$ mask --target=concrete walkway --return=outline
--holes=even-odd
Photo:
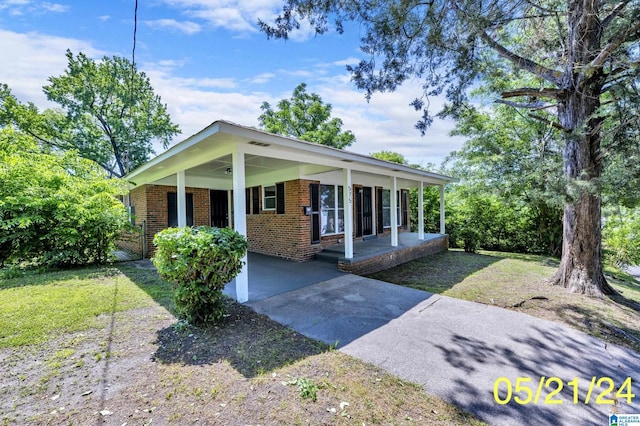
[[[625,400],[619,406],[619,413],[640,413],[640,355],[633,351],[611,345],[565,326],[519,313],[481,304],[445,297],[352,275],[344,275],[279,295],[248,303],[256,310],[308,336],[332,344],[337,341],[339,350],[383,368],[393,374],[421,385],[428,393],[437,395],[493,425],[607,425],[611,406],[594,404],[600,389],[594,389],[589,405],[584,403],[591,378],[611,377],[618,387],[628,376],[633,378],[633,392],[637,394],[629,405]],[[505,377],[515,386],[516,378],[530,378],[534,395],[541,376],[559,378],[564,384],[562,391],[553,398],[561,404],[544,404],[545,399],[556,384],[541,390],[538,404],[519,405],[512,401],[505,405],[498,404],[494,397],[494,384],[498,378]],[[573,404],[574,391],[567,383],[577,377],[579,404]],[[500,387],[499,398],[506,398],[506,383]]]

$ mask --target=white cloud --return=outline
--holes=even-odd
[[[0,10],[8,9],[11,16],[18,16],[26,14],[39,14],[45,12],[61,13],[69,10],[70,6],[57,3],[44,2],[36,3],[31,0],[0,0]]]
[[[66,50],[70,49],[75,53],[81,51],[91,57],[99,57],[106,53],[93,47],[90,43],[79,40],[42,34],[34,32],[22,34],[4,30],[0,30],[0,49],[3,53],[3,65],[0,69],[0,82],[6,83],[17,98],[23,102],[31,101],[41,108],[51,107],[42,91],[42,86],[46,85],[48,76],[57,76],[63,73],[67,66]]]
[[[386,93],[375,93],[368,104],[363,91],[357,91],[351,82],[349,74],[345,72],[343,75],[323,79],[317,84],[310,84],[306,91],[320,94],[324,102],[332,104],[332,115],[343,120],[343,129],[353,131],[358,140],[348,149],[359,153],[366,154],[383,150],[389,150],[401,153],[412,163],[420,164],[433,163],[437,165],[453,150],[459,149],[464,142],[464,138],[448,136],[454,125],[453,121],[436,119],[423,137],[415,127],[422,114],[408,104],[421,92],[419,81],[408,81],[395,91]],[[438,112],[444,102],[443,98],[431,98],[432,113]]]
[[[214,28],[222,28],[241,33],[253,33],[258,32],[257,23],[259,19],[269,22],[273,20],[281,9],[283,4],[281,0],[163,0],[163,2],[179,10],[187,16],[193,19],[201,19]]]
[[[40,7],[41,7],[45,10],[51,12],[60,13],[68,11],[71,8],[67,5],[63,5],[58,3],[54,3],[44,2],[45,3],[41,3]]]
[[[173,19],[161,19],[157,20],[149,21],[144,21],[145,24],[152,28],[157,29],[170,29],[179,31],[184,33],[190,35],[197,33],[201,31],[201,26],[198,24],[190,21],[186,21],[180,22]]]
[[[103,16],[99,16],[98,19],[103,22],[104,22],[108,21],[111,17],[108,15],[101,15]]]
[[[268,82],[273,79],[276,75],[273,73],[262,73],[250,79],[249,82],[252,84],[264,84]]]
[[[290,97],[293,89],[300,81],[307,81],[309,93],[318,93],[326,103],[332,104],[334,116],[344,120],[344,129],[353,130],[358,140],[348,150],[366,154],[385,149],[399,152],[407,157],[410,162],[422,164],[429,162],[439,164],[448,153],[461,146],[463,139],[448,137],[453,123],[436,119],[424,138],[414,127],[421,115],[408,104],[420,91],[419,82],[407,82],[393,93],[375,93],[370,103],[365,102],[364,93],[356,90],[347,72],[341,70],[339,75],[326,75],[327,69],[301,71],[280,69],[272,72],[266,72],[241,82],[233,78],[190,78],[179,75],[182,67],[188,67],[189,58],[176,58],[140,64],[140,69],[148,75],[155,90],[167,105],[173,121],[180,125],[182,132],[174,142],[196,133],[215,120],[223,119],[250,126],[257,126],[261,103],[265,101],[275,104],[280,99]],[[62,74],[67,66],[65,52],[68,47],[74,52],[82,51],[91,57],[97,58],[110,53],[98,50],[90,42],[35,33],[20,34],[0,29],[0,49],[3,53],[3,65],[0,69],[0,82],[7,83],[21,102],[32,101],[41,108],[51,107],[42,91],[48,77]],[[274,83],[279,79],[293,81],[292,85],[280,93],[255,92],[250,84]],[[432,98],[434,113],[441,104],[442,99]],[[302,77],[294,82],[291,76]]]

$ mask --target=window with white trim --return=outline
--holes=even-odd
[[[344,233],[344,209],[343,186],[333,185],[320,185],[321,224],[321,235],[327,235]]]
[[[275,184],[270,186],[263,186],[263,210],[275,210],[276,206],[276,188]]]
[[[391,227],[391,208],[390,189],[382,189],[382,199],[383,221],[383,225],[386,229]],[[396,205],[397,221],[397,226],[401,226],[402,222],[400,206],[400,191],[397,191]]]

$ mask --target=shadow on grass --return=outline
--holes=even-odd
[[[245,377],[250,378],[275,370],[310,356],[330,350],[328,345],[306,337],[272,320],[265,315],[258,314],[250,307],[240,304],[225,296],[224,301],[227,315],[222,323],[207,327],[195,327],[179,322],[157,331],[157,349],[153,356],[154,361],[167,364],[205,365],[223,362],[227,362]],[[118,264],[118,269],[159,304],[170,311],[174,309],[172,285],[160,279],[152,264],[148,261],[135,261]]]
[[[266,316],[258,314],[249,307],[238,303],[225,296],[226,311],[228,315],[223,323],[205,328],[193,327],[178,323],[158,331],[158,347],[153,359],[166,364],[176,363],[194,365],[204,365],[222,362],[227,362],[245,377],[252,378],[280,368],[300,360],[326,351],[330,349],[328,345],[306,337],[270,319]]]
[[[421,258],[368,276],[368,277],[438,294],[450,289],[474,273],[481,270],[502,259],[503,258],[482,254],[476,254],[450,250]]]

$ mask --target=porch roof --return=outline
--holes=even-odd
[[[125,178],[137,185],[152,183],[171,184],[175,185],[175,173],[186,169],[188,176],[188,186],[210,187],[214,184],[221,188],[231,183],[230,172],[232,154],[241,153],[245,155],[245,172],[248,185],[252,185],[261,180],[287,180],[287,176],[314,176],[347,168],[356,173],[376,175],[393,176],[405,182],[422,182],[429,185],[442,185],[456,180],[452,177],[417,169],[365,155],[279,135],[225,121],[219,120],[174,146],[128,174]]]

